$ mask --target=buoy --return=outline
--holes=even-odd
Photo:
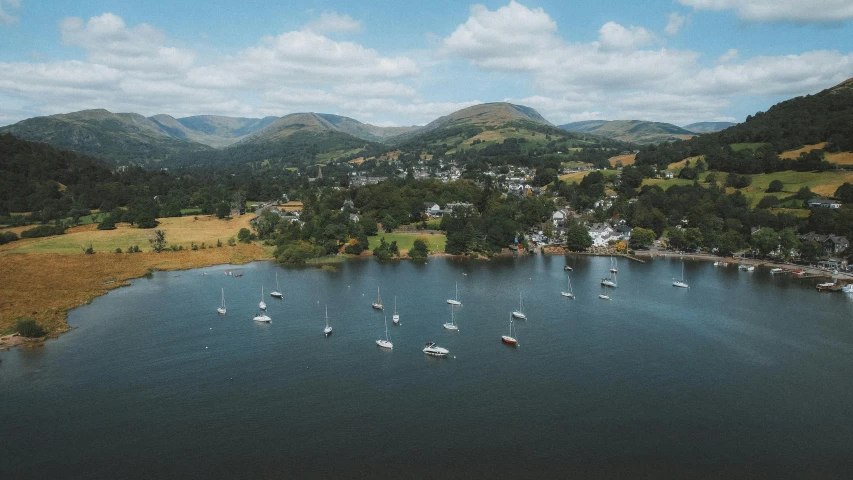
[[[206,349],[208,349],[207,345],[205,348]]]

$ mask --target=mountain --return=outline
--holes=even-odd
[[[312,113],[294,113],[277,119],[251,136],[248,141],[271,140],[288,136],[297,131],[319,132],[324,131],[334,131],[344,133],[366,141],[380,142],[387,138],[414,130],[420,127],[380,127],[362,123],[352,118],[332,114]]]
[[[690,131],[694,133],[711,133],[723,130],[732,126],[736,125],[736,123],[728,122],[697,122],[684,126],[683,128]]]
[[[133,113],[114,113],[101,109],[31,118],[0,129],[0,133],[9,133],[21,139],[47,143],[56,147],[111,160],[117,163],[146,163],[166,161],[185,154],[210,150],[209,146],[191,140],[174,138],[155,122],[141,115]]]
[[[558,127],[565,130],[588,133],[611,139],[641,144],[661,143],[678,139],[686,139],[693,136],[694,132],[685,129],[672,124],[666,123],[635,120],[628,120],[606,121],[595,120],[565,124]]]
[[[224,147],[237,142],[243,138],[260,130],[275,121],[278,117],[266,117],[262,119],[252,118],[241,118],[207,115],[186,117],[177,119],[168,115],[160,114],[148,118],[171,137],[178,139],[184,139],[207,145],[216,148]]]

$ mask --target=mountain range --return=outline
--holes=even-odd
[[[439,118],[423,126],[379,127],[338,115],[308,112],[290,114],[282,117],[246,118],[208,115],[177,118],[163,114],[147,117],[134,113],[113,113],[103,109],[90,110],[32,118],[1,128],[0,132],[124,164],[156,165],[272,161],[301,164],[347,157],[379,155],[400,147],[416,148],[442,154],[465,149],[481,150],[509,138],[524,139],[526,153],[558,140],[567,148],[587,147],[599,144],[604,139],[642,143],[658,142],[690,137],[694,133],[669,124],[637,121],[603,121],[581,122],[556,127],[530,107],[499,102],[475,105]]]
[[[645,144],[658,143],[690,138],[698,134],[717,132],[736,124],[728,122],[700,122],[681,127],[668,123],[634,120],[617,120],[613,121],[601,120],[588,120],[561,125],[558,127],[568,131],[589,133],[600,136],[632,143]]]

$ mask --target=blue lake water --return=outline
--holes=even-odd
[[[658,259],[645,264],[619,261],[618,289],[608,289],[612,302],[598,299],[609,258],[536,256],[483,262],[431,258],[428,264],[355,261],[338,265],[338,271],[286,270],[269,263],[156,273],[106,295],[68,314],[73,330],[39,349],[13,349],[0,355],[0,478],[480,478],[583,477],[634,478],[851,478],[853,464],[853,298],[839,293],[816,293],[813,282],[769,274],[766,268],[747,273],[702,262],[684,262],[689,289],[672,288],[672,278],[681,276],[681,261]],[[528,321],[515,323],[519,348],[502,345],[511,311],[518,308],[520,293]],[[457,281],[462,305],[454,310],[459,332],[444,330]],[[450,349],[447,359],[426,357],[421,350],[428,340]],[[272,324],[254,323],[262,285]],[[377,348],[375,340],[384,336],[383,315],[387,315],[393,351]],[[571,264],[575,301],[560,296],[566,285],[565,262]],[[284,300],[269,298],[277,271]],[[325,305],[335,333],[323,337]],[[396,295],[402,326],[390,325]],[[386,312],[371,310],[379,287]],[[224,287],[228,315],[215,314]]]

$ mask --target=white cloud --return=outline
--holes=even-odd
[[[677,0],[683,5],[690,6],[697,10],[734,10],[740,19],[748,21],[765,22],[824,23],[830,23],[841,22],[853,19],[853,2],[848,0],[708,0]]]
[[[341,15],[333,11],[324,11],[319,17],[307,23],[303,28],[320,34],[331,33],[359,33],[362,29],[362,22],[353,18],[347,14]]]
[[[649,45],[655,39],[655,35],[651,32],[642,27],[632,26],[627,28],[614,22],[608,22],[599,29],[599,44],[604,48],[608,50],[628,50],[635,49]]]
[[[725,63],[729,63],[737,59],[739,55],[739,51],[736,49],[729,49],[726,53],[722,55],[717,59],[717,63],[721,64]]]
[[[0,26],[7,26],[12,25],[18,22],[19,18],[7,12],[3,5],[9,6],[14,9],[19,9],[21,5],[20,0],[0,0]]]
[[[160,74],[171,74],[187,70],[193,64],[194,55],[187,50],[165,46],[167,39],[164,33],[146,24],[142,24],[134,28],[128,28],[121,18],[111,13],[105,13],[101,16],[89,18],[88,23],[77,17],[68,17],[59,22],[62,42],[67,45],[80,47],[86,50],[89,60],[93,63],[124,69]]]
[[[671,36],[677,34],[681,29],[684,25],[686,21],[686,17],[674,12],[668,15],[668,20],[667,24],[664,29],[664,33]]]

